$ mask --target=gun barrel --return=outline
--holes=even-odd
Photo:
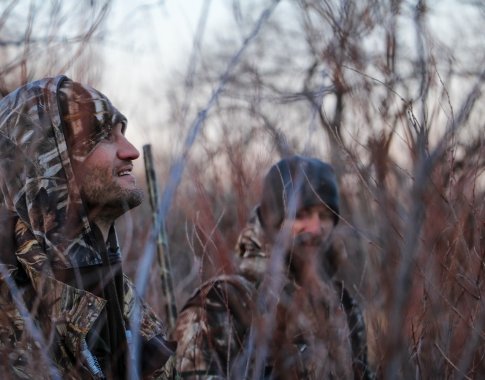
[[[167,321],[170,328],[174,328],[177,313],[171,273],[171,266],[164,224],[160,219],[160,201],[158,184],[155,170],[153,157],[150,143],[143,146],[143,151],[146,177],[149,195],[149,199],[152,211],[152,219],[153,225],[157,230],[157,254],[160,271],[160,276],[162,287],[162,293],[165,299],[165,309]]]

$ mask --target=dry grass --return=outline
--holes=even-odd
[[[284,20],[271,20],[233,66],[228,65],[240,40],[221,35],[221,44],[200,58],[203,66],[189,73],[191,81],[158,85],[174,85],[171,93],[173,136],[188,134],[187,121],[196,120],[200,110],[208,111],[187,158],[166,222],[177,304],[179,309],[196,285],[211,276],[232,271],[232,250],[238,234],[259,195],[261,180],[271,164],[287,153],[313,154],[334,164],[340,181],[342,212],[338,235],[345,245],[350,260],[340,274],[365,308],[371,361],[381,378],[454,379],[485,377],[485,308],[483,304],[485,244],[485,147],[482,103],[483,63],[478,56],[461,57],[459,52],[436,48],[426,20],[428,9],[422,0],[409,8],[404,1],[394,1],[392,6],[365,1],[361,8],[342,1],[295,1],[298,32],[286,30]],[[96,57],[85,55],[87,43],[103,36],[95,33],[105,14],[109,1],[96,9],[83,38],[72,38],[76,48],[64,57],[65,45],[57,44],[52,31],[44,40],[33,39],[28,26],[12,47],[3,45],[0,90],[4,93],[22,83],[47,73],[44,66],[34,64],[44,41],[60,60],[55,69],[73,67],[73,61],[82,56],[88,62]],[[151,219],[147,202],[122,220],[120,233],[125,251],[125,270],[134,278],[141,255],[149,246]],[[150,267],[147,299],[161,315],[165,309],[157,265]],[[230,66],[219,100],[206,110],[209,89],[218,89],[221,74]],[[399,25],[407,16],[412,22],[413,43],[406,45]],[[168,161],[159,161],[159,180],[162,191],[169,180]],[[79,62],[77,79],[101,76],[88,73],[90,66]],[[239,25],[242,34],[255,27],[250,16]],[[8,6],[0,19],[0,31],[8,28]],[[49,11],[60,23],[63,13],[54,7]]]

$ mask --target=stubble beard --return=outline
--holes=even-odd
[[[288,250],[287,257],[287,264],[291,273],[295,276],[298,282],[303,282],[307,271],[310,270],[316,270],[322,276],[326,277],[327,267],[326,258],[330,245],[330,239],[327,237],[316,236],[309,234],[301,234],[301,235],[296,236]],[[323,268],[319,267],[323,264]]]
[[[131,209],[138,206],[142,203],[144,196],[143,190],[137,187],[128,188],[124,188],[117,183],[115,178],[110,170],[99,168],[93,168],[90,172],[85,174],[82,179],[82,183],[80,187],[81,196],[89,210],[95,210],[99,217],[101,217],[114,220]]]

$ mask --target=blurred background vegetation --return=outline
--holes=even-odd
[[[129,136],[138,145],[151,142],[155,157],[165,221],[167,247],[172,263],[177,307],[181,306],[197,284],[213,275],[231,271],[231,256],[235,241],[260,193],[260,181],[274,162],[289,154],[314,155],[333,164],[339,177],[342,215],[336,236],[345,246],[349,261],[340,274],[361,302],[366,314],[372,363],[383,378],[483,378],[485,374],[485,309],[483,301],[485,241],[485,136],[484,119],[485,41],[482,36],[485,17],[485,2],[481,0],[358,0],[257,0],[196,1],[186,8],[169,1],[84,0],[80,1],[2,0],[0,4],[0,97],[26,82],[62,73],[102,90],[130,120]],[[151,208],[147,201],[120,221],[120,235],[124,249],[126,271],[136,277],[141,256],[153,250]],[[150,267],[147,297],[162,315],[164,299],[160,292],[159,270],[155,259]],[[142,159],[137,164],[139,182],[145,184]]]

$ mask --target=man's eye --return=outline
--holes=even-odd
[[[122,122],[120,123],[121,125],[121,133],[124,135],[126,131],[127,126],[126,122]]]
[[[105,141],[112,141],[114,134],[113,136],[113,132],[112,128],[108,128],[103,134],[103,138],[101,138]]]
[[[324,211],[319,213],[319,219],[322,220],[332,219],[333,217],[333,216],[330,211]]]
[[[299,211],[296,215],[296,219],[305,219],[309,217],[309,213],[306,211]]]

